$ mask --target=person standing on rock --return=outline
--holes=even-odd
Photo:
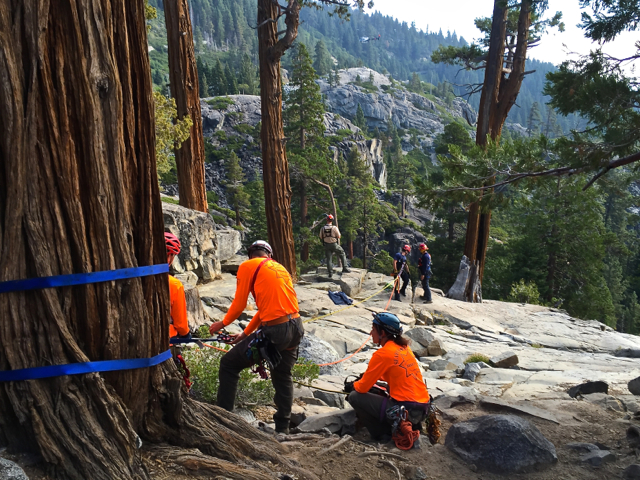
[[[396,281],[395,288],[395,293],[394,300],[401,301],[400,295],[406,296],[406,290],[409,280],[409,270],[406,256],[412,250],[409,244],[405,244],[400,251],[394,257],[394,275],[397,277],[401,277]],[[400,279],[402,282],[402,287],[400,287]]]
[[[277,410],[273,417],[277,433],[288,433],[293,399],[293,390],[292,369],[298,357],[298,348],[304,333],[303,325],[300,317],[297,297],[289,272],[280,264],[272,259],[272,248],[267,242],[259,240],[251,245],[248,250],[249,259],[243,262],[239,267],[237,275],[237,287],[234,299],[223,320],[213,323],[209,330],[212,335],[236,320],[246,307],[249,293],[253,294],[258,310],[249,324],[242,333],[235,335],[232,342],[235,346],[220,359],[219,384],[217,405],[229,411],[233,411],[240,372],[256,363],[255,358],[251,353],[254,339],[266,338],[271,347],[279,352],[279,359],[269,358],[273,367],[270,371],[272,383],[275,390],[274,400]]]
[[[190,329],[188,323],[186,301],[185,293],[183,284],[176,278],[169,274],[170,305],[171,323],[169,327],[170,341],[180,338],[190,339]],[[167,252],[167,260],[170,267],[175,258],[180,252],[181,248],[181,244],[178,238],[170,232],[165,232],[164,236]]]
[[[340,256],[343,268],[342,269],[343,274],[351,272],[347,266],[346,256],[344,251],[339,242],[340,242],[341,235],[338,227],[333,225],[334,216],[330,214],[326,216],[326,225],[321,228],[319,235],[320,239],[322,240],[325,251],[326,261],[329,278],[332,278],[333,271],[332,258],[334,253]]]
[[[374,315],[371,333],[373,343],[381,346],[371,357],[366,371],[359,380],[345,383],[345,390],[348,394],[348,401],[354,409],[360,422],[365,426],[374,440],[381,440],[386,435],[391,435],[392,427],[389,422],[387,412],[395,406],[403,406],[407,411],[407,419],[411,422],[413,430],[419,430],[428,410],[430,397],[417,360],[409,347],[410,340],[402,334],[401,323],[396,315],[386,312],[382,312]],[[370,392],[379,380],[388,383],[388,397]]]
[[[425,301],[424,303],[428,304],[432,303],[432,297],[429,285],[429,280],[431,276],[431,257],[428,252],[428,248],[426,244],[422,243],[418,247],[421,254],[419,261],[418,266],[420,273],[420,277],[424,293],[422,297]]]

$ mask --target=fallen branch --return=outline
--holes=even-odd
[[[325,449],[320,451],[316,456],[321,456],[343,445],[349,441],[350,439],[351,441],[351,436],[349,435],[345,435],[344,437],[337,442],[331,446]]]
[[[357,455],[359,457],[375,456],[378,455],[383,456],[387,456],[393,458],[399,459],[404,461],[408,461],[409,460],[400,455],[392,453],[380,451],[366,451],[368,452],[363,452]]]
[[[313,434],[296,434],[294,435],[277,435],[276,440],[281,443],[295,441],[312,440],[316,440],[325,439],[325,437],[321,435]]]
[[[380,460],[379,463],[386,465],[392,468],[395,472],[398,478],[398,480],[402,480],[402,476],[399,470],[392,462],[385,460]]]

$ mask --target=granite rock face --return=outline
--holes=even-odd
[[[174,204],[162,202],[165,230],[172,233],[178,237],[181,243],[181,252],[175,259],[171,267],[172,274],[180,274],[190,271],[196,274],[200,280],[205,282],[213,280],[220,275],[221,271],[218,250],[219,246],[215,223],[209,214],[190,209]]]

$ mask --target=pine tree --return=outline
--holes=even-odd
[[[221,63],[218,58],[213,68],[213,74],[214,76],[212,80],[211,87],[214,96],[224,95],[228,94],[227,87],[227,81],[224,70]]]
[[[315,59],[313,65],[313,67],[318,75],[321,76],[325,75],[331,71],[332,65],[332,61],[331,56],[328,51],[323,41],[319,40],[315,46]]]
[[[531,136],[536,135],[539,131],[540,124],[542,120],[538,103],[534,102],[531,107],[527,121],[527,133]]]
[[[287,146],[290,162],[292,166],[292,175],[297,184],[300,201],[300,228],[307,227],[308,205],[307,201],[309,180],[315,179],[325,182],[330,182],[330,173],[333,169],[328,160],[328,144],[324,136],[324,107],[319,85],[315,82],[318,78],[314,69],[308,52],[304,44],[298,43],[293,53],[290,86],[285,96],[285,108],[283,114],[285,125],[285,134],[289,140]],[[301,257],[304,262],[308,259],[308,242],[304,241],[302,246]]]
[[[363,110],[360,104],[358,103],[355,117],[353,123],[364,131],[366,132],[367,124]]]
[[[244,184],[246,178],[240,164],[239,157],[233,151],[225,163],[226,177],[226,184],[229,204],[233,207],[235,214],[236,225],[241,226],[241,216],[249,205],[249,196],[245,189]]]
[[[243,94],[253,95],[257,94],[257,70],[251,59],[248,54],[245,53],[242,58],[241,62],[239,79],[244,88]],[[240,84],[238,87],[240,88]]]
[[[231,69],[228,62],[225,67],[224,73],[226,81],[227,88],[226,93],[228,95],[234,95],[238,93],[238,86],[236,77],[234,73]]]
[[[421,92],[422,90],[421,85],[421,81],[419,75],[415,72],[413,72],[412,77],[409,83],[409,89],[416,92]]]

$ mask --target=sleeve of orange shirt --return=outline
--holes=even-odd
[[[177,334],[182,336],[187,335],[190,331],[187,317],[186,300],[184,291],[184,287],[180,281],[174,278],[170,283],[170,295],[172,324],[177,332]]]
[[[259,327],[261,323],[260,313],[258,310],[254,316],[251,321],[244,330],[244,334],[248,336],[252,333]]]
[[[367,393],[374,385],[378,380],[382,379],[382,377],[387,368],[387,363],[383,350],[379,349],[372,357],[366,370],[362,378],[354,383],[354,389],[360,393]]]
[[[242,313],[246,307],[249,293],[250,293],[250,285],[253,273],[246,262],[240,265],[237,275],[237,286],[235,296],[233,301],[223,320],[223,324],[227,326],[237,319]]]

